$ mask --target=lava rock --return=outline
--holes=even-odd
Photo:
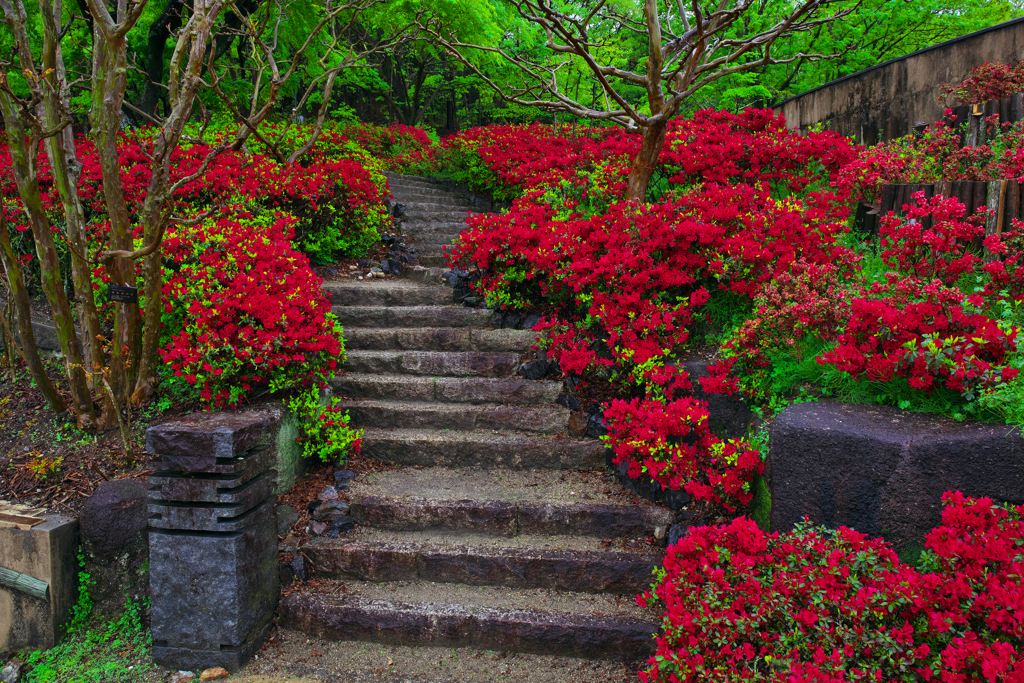
[[[330,527],[327,532],[327,536],[330,538],[336,538],[342,533],[346,533],[355,529],[355,521],[350,517],[346,515],[340,515],[333,518],[331,522]]]
[[[533,314],[526,316],[522,323],[522,328],[526,330],[532,330],[541,320],[541,316]]]
[[[338,500],[338,492],[335,486],[328,486],[316,497],[322,501],[333,501]]]
[[[307,581],[309,578],[309,573],[307,563],[304,556],[297,554],[288,566],[294,574],[296,580],[301,581]]]
[[[751,409],[738,392],[734,395],[710,394],[703,391],[700,379],[709,375],[707,368],[711,364],[706,361],[685,362],[683,366],[689,375],[692,386],[691,396],[707,402],[709,415],[709,427],[720,439],[734,439],[744,437],[747,433],[753,414]]]
[[[548,361],[541,359],[537,359],[520,365],[518,373],[528,379],[533,380],[540,380],[547,372],[549,365]]]
[[[396,203],[392,211],[392,215],[397,218],[403,217],[406,213],[406,206],[401,203]]]
[[[563,393],[556,398],[556,404],[561,405],[575,411],[581,409],[581,405],[574,395]]]
[[[323,522],[312,521],[310,524],[310,532],[314,535],[321,535],[328,529],[328,525]]]
[[[318,507],[314,515],[315,521],[327,521],[338,515],[348,514],[349,510],[349,504],[338,500],[328,500]]]
[[[328,268],[323,271],[324,275],[331,276],[337,275],[338,271],[334,269]]]
[[[670,546],[674,545],[684,538],[688,532],[689,526],[681,524],[674,524],[669,527],[668,532],[668,545]]]
[[[322,500],[317,499],[310,502],[307,507],[307,512],[311,515],[313,515],[318,507],[322,504]]]
[[[523,320],[523,316],[519,313],[512,311],[507,312],[504,318],[502,327],[506,329],[519,329]]]
[[[463,306],[475,308],[479,306],[482,302],[481,298],[474,296],[467,296],[462,300]]]
[[[369,266],[369,261],[366,259],[361,259],[358,263],[358,267],[362,269],[368,268]]]
[[[596,412],[591,414],[588,420],[586,434],[590,438],[598,439],[608,434],[608,431],[606,423],[601,412]]]
[[[338,490],[346,490],[348,485],[355,477],[355,473],[348,470],[339,470],[334,472],[334,477]]]
[[[81,533],[90,546],[92,553],[100,559],[109,560],[124,553],[144,550],[146,539],[145,533],[148,526],[148,494],[144,483],[136,478],[102,482],[86,502],[79,516]]]
[[[299,520],[299,513],[292,507],[288,505],[280,505],[276,508],[277,522],[277,536],[282,537],[287,536],[291,528]]]

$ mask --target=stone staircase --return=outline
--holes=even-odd
[[[410,271],[414,278],[331,284],[325,288],[345,331],[348,356],[343,372],[333,382],[334,393],[345,396],[353,425],[364,428],[363,455],[402,467],[355,478],[348,491],[357,531],[337,539],[318,538],[301,549],[316,569],[317,581],[291,592],[282,601],[283,625],[325,639],[545,654],[574,658],[637,660],[652,652],[657,615],[637,607],[633,597],[649,585],[661,552],[642,541],[673,521],[669,510],[636,502],[605,470],[602,443],[568,437],[568,410],[555,404],[561,382],[528,380],[515,375],[522,353],[535,342],[533,331],[490,329],[491,311],[452,305],[452,289],[438,285],[440,269],[426,267]],[[392,192],[407,208],[407,230],[426,260],[457,235],[465,215],[455,208],[461,200],[422,179],[391,176]]]

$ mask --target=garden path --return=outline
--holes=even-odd
[[[517,377],[522,354],[534,343],[536,332],[491,328],[491,311],[453,305],[451,288],[440,285],[441,268],[423,267],[409,271],[407,278],[327,285],[334,311],[344,326],[348,356],[343,372],[332,382],[336,393],[345,396],[353,425],[363,429],[362,454],[401,467],[355,479],[348,492],[358,530],[336,539],[319,538],[303,549],[318,571],[316,587],[306,584],[282,600],[283,624],[318,637],[406,646],[422,645],[533,653],[572,658],[636,660],[652,651],[655,615],[636,606],[633,597],[647,587],[661,554],[644,540],[671,522],[668,510],[638,504],[605,472],[603,445],[597,440],[575,440],[567,434],[569,411],[554,403],[562,383]],[[440,264],[441,248],[465,228],[466,200],[425,180],[406,176],[390,176],[392,192],[406,207],[405,234],[414,240],[426,264]]]

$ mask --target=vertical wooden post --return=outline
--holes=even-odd
[[[1016,179],[1010,179],[1007,184],[1006,203],[1003,214],[1004,218],[1003,228],[1005,232],[1013,230],[1013,219],[1018,218],[1020,214],[1021,206],[1021,190],[1020,185]]]
[[[895,203],[896,185],[887,183],[883,185],[880,195],[880,216],[885,216],[892,210]]]
[[[1010,97],[1010,108],[1009,121],[1015,123],[1024,120],[1024,93],[1016,93]]]
[[[926,201],[930,201],[936,194],[936,185],[932,184],[927,184],[920,186],[923,189]],[[931,229],[933,221],[931,215],[923,217],[922,224],[923,229],[927,230]]]

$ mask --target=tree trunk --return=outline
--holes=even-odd
[[[52,168],[52,175],[64,208],[66,223],[67,239],[71,247],[72,276],[79,313],[79,320],[82,331],[82,344],[87,363],[86,368],[90,389],[105,365],[100,341],[101,329],[92,286],[92,274],[89,264],[83,259],[88,247],[85,226],[84,210],[78,194],[78,186],[82,165],[77,158],[72,127],[66,126],[61,133],[46,139],[47,154]],[[41,61],[45,73],[49,71],[51,87],[42,89],[44,101],[44,127],[48,130],[55,129],[62,121],[70,120],[70,92],[58,37],[62,10],[60,0],[50,3],[40,0],[40,10],[44,28],[44,41]]]
[[[126,43],[124,36],[113,32],[107,37],[98,22],[94,24],[93,43],[92,103],[90,112],[91,134],[95,143],[101,166],[104,194],[111,226],[109,246],[111,250],[131,252],[134,247],[131,217],[124,197],[120,174],[120,164],[117,146],[127,74]],[[141,348],[141,321],[137,304],[116,303],[108,382],[116,396],[116,402],[123,404],[133,386]],[[134,261],[118,258],[107,265],[107,272],[113,284],[134,287],[136,283]],[[113,426],[116,416],[105,410],[103,417],[103,426]]]
[[[57,413],[62,413],[67,410],[66,404],[47,376],[36,346],[31,322],[30,301],[18,263],[13,251],[2,206],[0,206],[0,260],[6,272],[12,298],[19,335],[21,339],[20,350],[33,379],[50,407]]]
[[[150,116],[155,115],[157,105],[166,91],[159,87],[163,82],[164,74],[164,54],[166,47],[166,43],[172,31],[176,31],[182,26],[181,15],[183,0],[169,0],[162,14],[151,25],[148,32],[147,49],[146,72],[148,79],[144,85],[142,100],[139,108]]]
[[[650,180],[656,168],[661,151],[664,145],[667,129],[667,121],[661,120],[643,129],[641,148],[634,159],[628,179],[626,200],[634,200],[645,201]]]
[[[12,169],[33,235],[41,272],[41,286],[50,306],[59,343],[62,351],[79,428],[91,429],[96,424],[92,398],[88,388],[84,361],[75,329],[70,305],[64,290],[59,261],[50,222],[46,217],[38,187],[38,175],[32,155],[38,152],[28,144],[28,136],[20,119],[16,103],[5,93],[0,93],[0,106],[3,112],[12,159]]]

